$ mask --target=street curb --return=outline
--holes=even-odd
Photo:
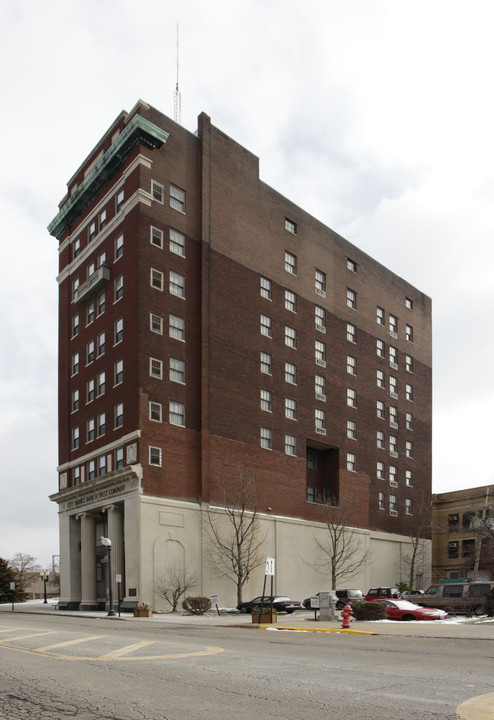
[[[283,626],[274,626],[271,624],[260,624],[258,629],[287,630],[291,631],[310,632],[335,633],[341,633],[363,635],[377,635],[377,633],[365,631],[361,631],[349,629],[337,628],[309,628],[305,627]]]

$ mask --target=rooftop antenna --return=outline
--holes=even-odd
[[[181,95],[179,89],[179,24],[177,21],[177,28],[176,51],[176,86],[174,96],[174,118],[175,122],[181,124]]]

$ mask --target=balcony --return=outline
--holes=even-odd
[[[109,283],[110,277],[110,269],[108,265],[103,265],[95,271],[78,289],[74,291],[74,302],[80,305],[84,304],[93,296]]]

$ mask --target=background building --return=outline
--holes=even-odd
[[[413,535],[430,538],[431,448],[431,300],[259,180],[259,159],[212,126],[208,115],[200,114],[194,135],[140,100],[130,113],[122,112],[71,179],[49,231],[59,240],[59,491],[52,497],[60,511],[62,597],[72,604],[90,608],[104,602],[106,590],[105,551],[98,541],[101,534],[112,538],[114,571],[121,575],[124,598],[161,603],[156,588],[161,573],[171,565],[197,572],[197,593],[220,592],[223,604],[234,603],[234,586],[216,578],[207,560],[212,551],[207,539],[206,512],[212,506],[221,515],[222,487],[236,485],[240,472],[256,478],[258,506],[265,534],[265,552],[277,559],[276,591],[299,596],[328,584],[314,569],[315,538],[324,533],[320,504],[330,498],[351,510],[350,524],[358,529],[362,553],[370,551],[367,562],[355,575],[349,586],[397,582]],[[248,592],[259,592],[263,568],[251,576]]]

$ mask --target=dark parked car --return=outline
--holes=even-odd
[[[348,603],[355,601],[363,600],[363,594],[361,590],[353,589],[346,589],[344,590],[336,590],[336,594],[337,598],[336,607],[337,610],[341,610]],[[302,604],[307,609],[311,609],[311,598],[309,597],[304,600]],[[319,597],[320,593],[317,593],[316,596]]]
[[[269,608],[272,600],[273,608],[280,612],[292,613],[296,610],[302,610],[304,609],[302,605],[299,601],[295,601],[285,596],[259,596],[250,601],[243,602],[237,605],[237,610],[243,613],[251,613],[253,608],[260,608],[261,604],[265,608]]]
[[[387,599],[392,600],[397,599],[401,599],[401,593],[397,587],[381,587],[377,588],[373,588],[369,589],[365,597],[365,601],[382,600]]]

